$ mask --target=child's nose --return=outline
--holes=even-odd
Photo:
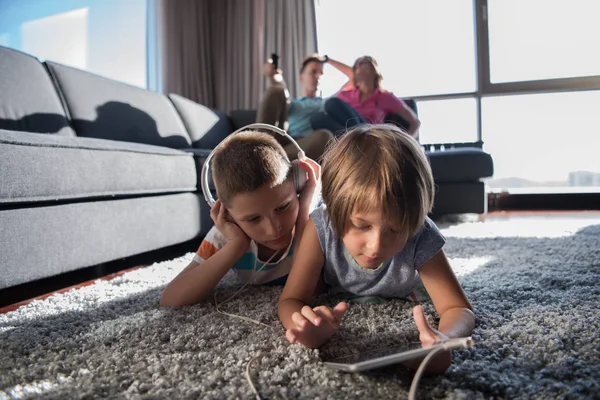
[[[279,220],[275,218],[269,218],[267,224],[267,230],[269,235],[273,235],[278,234],[281,230],[281,224]]]
[[[367,249],[374,254],[378,253],[380,251],[382,243],[382,236],[380,232],[373,231],[369,237],[366,244]]]

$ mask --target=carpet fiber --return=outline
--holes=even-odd
[[[0,315],[0,399],[37,397],[54,398],[108,397],[113,398],[254,398],[254,393],[244,374],[249,361],[257,355],[248,372],[262,398],[406,398],[413,374],[401,366],[357,374],[338,372],[323,366],[320,357],[417,338],[410,314],[413,304],[396,300],[382,304],[352,304],[339,333],[320,352],[287,343],[275,311],[280,287],[253,287],[219,308],[224,311],[256,319],[267,326],[241,321],[218,312],[213,302],[179,309],[160,309],[157,302],[164,285],[188,263],[189,256],[140,269],[113,279],[34,302],[11,313]],[[600,219],[534,219],[440,224],[448,240],[445,250],[476,311],[478,324],[473,336],[477,344],[472,349],[455,350],[452,367],[443,375],[423,377],[418,392],[418,398],[463,399],[496,398],[600,398]],[[240,286],[233,275],[227,275],[215,293],[221,302]],[[321,300],[331,305],[337,300],[326,294]],[[433,318],[432,304],[423,305]]]

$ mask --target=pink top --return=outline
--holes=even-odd
[[[392,92],[386,91],[381,91],[378,87],[375,92],[361,103],[360,100],[360,92],[357,88],[338,92],[336,96],[347,103],[360,115],[369,123],[379,124],[383,122],[385,117],[389,113],[396,113],[399,109],[407,107],[403,100],[396,97]]]

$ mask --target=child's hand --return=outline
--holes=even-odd
[[[347,303],[341,302],[332,309],[326,306],[320,306],[313,308],[306,306],[302,307],[301,312],[295,312],[292,317],[295,327],[286,330],[286,338],[292,343],[298,343],[310,348],[317,348],[330,338],[339,327],[342,319],[348,308]]]
[[[249,247],[250,240],[243,230],[235,223],[220,200],[217,200],[211,209],[210,215],[219,231],[224,235],[228,242],[238,242],[242,246]]]
[[[299,216],[302,215],[307,218],[314,198],[315,192],[320,182],[321,174],[321,166],[315,161],[307,157],[306,157],[298,161],[299,166],[307,172],[307,180],[304,187],[299,196]]]
[[[423,347],[428,347],[439,341],[449,339],[449,337],[430,326],[426,319],[423,309],[419,304],[413,308],[413,317],[416,325],[419,331],[419,338]],[[444,351],[433,357],[435,358],[428,363],[426,370],[427,372],[436,373],[442,373],[450,366],[452,359],[452,355],[451,351]],[[417,369],[422,359],[417,360],[412,360],[405,364],[410,368]]]

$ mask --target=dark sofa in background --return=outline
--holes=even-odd
[[[192,241],[197,244],[212,226],[208,206],[200,193],[199,172],[207,155],[225,137],[236,129],[255,120],[255,111],[237,111],[227,115],[176,95],[166,95],[134,87],[56,63],[40,61],[33,56],[0,46],[0,290],[64,273]],[[438,185],[435,214],[485,212],[485,190],[479,178],[492,175],[492,159],[480,149],[467,148],[428,153]]]
[[[493,161],[491,155],[482,150],[482,141],[472,143],[450,143],[422,144],[430,161],[436,185],[436,195],[434,205],[433,215],[473,213],[487,213],[487,196],[484,183],[481,179],[493,176]],[[236,110],[230,114],[234,130],[256,121],[257,110]],[[409,105],[417,113],[417,107],[412,101]],[[401,125],[397,119],[386,122],[394,123]]]

